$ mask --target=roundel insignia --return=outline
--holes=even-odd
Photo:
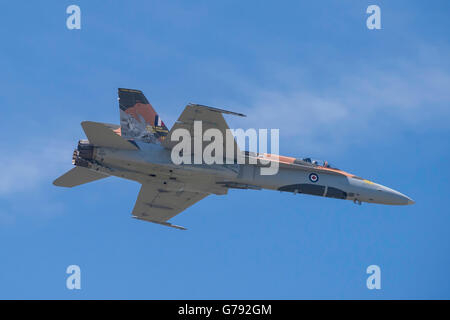
[[[314,183],[318,181],[319,179],[318,175],[314,173],[311,173],[309,176],[310,181]]]

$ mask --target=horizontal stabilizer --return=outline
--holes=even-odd
[[[96,146],[113,148],[129,150],[139,150],[136,146],[127,140],[117,134],[113,131],[109,127],[102,123],[95,122],[89,121],[82,121],[81,125],[90,143]]]
[[[108,177],[108,176],[88,169],[83,167],[75,167],[58,178],[52,183],[56,186],[65,187],[72,187],[76,186]]]

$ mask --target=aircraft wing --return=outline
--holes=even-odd
[[[135,218],[184,230],[185,228],[165,222],[207,196],[209,194],[187,191],[171,191],[160,188],[158,185],[150,184],[142,184],[137,200],[132,213]]]
[[[194,136],[194,121],[202,121],[202,135],[207,129],[214,128],[220,130],[224,139],[224,150],[226,150],[226,144],[225,137],[227,137],[227,130],[229,128],[222,114],[229,114],[246,117],[243,114],[206,106],[195,104],[188,104],[164,140],[162,144],[166,148],[170,149],[179,142],[177,141],[171,141],[172,134],[176,129],[183,128],[188,130],[193,140]],[[235,148],[234,159],[240,151],[233,136],[231,134]]]

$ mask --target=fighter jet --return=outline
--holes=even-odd
[[[69,188],[112,176],[128,179],[140,183],[141,188],[131,215],[137,219],[185,230],[186,228],[171,224],[168,220],[209,195],[226,195],[229,189],[251,189],[256,190],[267,189],[298,194],[305,194],[352,201],[357,204],[364,202],[392,205],[405,205],[414,204],[413,200],[399,192],[342,170],[335,168],[325,161],[318,161],[307,158],[297,158],[250,152],[241,152],[233,137],[234,158],[221,164],[175,164],[171,154],[177,142],[173,137],[179,128],[195,136],[194,123],[199,120],[203,125],[203,130],[214,128],[220,131],[225,138],[230,132],[223,115],[246,116],[242,114],[197,104],[188,104],[170,131],[140,90],[118,88],[120,125],[88,121],[83,121],[81,125],[88,140],[79,140],[77,148],[73,153],[72,163],[75,167],[54,181],[54,185]],[[260,175],[261,168],[268,165],[277,160],[278,172],[272,175]],[[204,145],[200,149],[192,148],[192,155],[203,150]]]

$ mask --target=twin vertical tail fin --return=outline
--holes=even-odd
[[[113,125],[89,121],[85,121],[81,124],[85,133],[89,140],[88,143],[92,150],[93,146],[105,147],[129,150],[138,150],[137,145],[132,142],[126,140],[139,140],[151,143],[161,143],[168,134],[168,129],[140,90],[126,89],[119,88],[118,93],[119,97],[120,117],[120,129]],[[107,177],[109,176],[89,169],[87,161],[93,159],[85,159],[80,151],[80,143],[78,148],[74,154],[74,164],[77,166],[52,182],[57,186],[72,187]]]
[[[66,187],[72,187],[87,183],[108,177],[108,175],[93,171],[81,166],[77,166],[56,179],[53,183],[55,186]]]
[[[164,123],[148,101],[141,90],[118,88],[120,113],[121,135],[125,138],[130,139],[141,140],[150,143],[161,143],[168,134],[168,130]]]

